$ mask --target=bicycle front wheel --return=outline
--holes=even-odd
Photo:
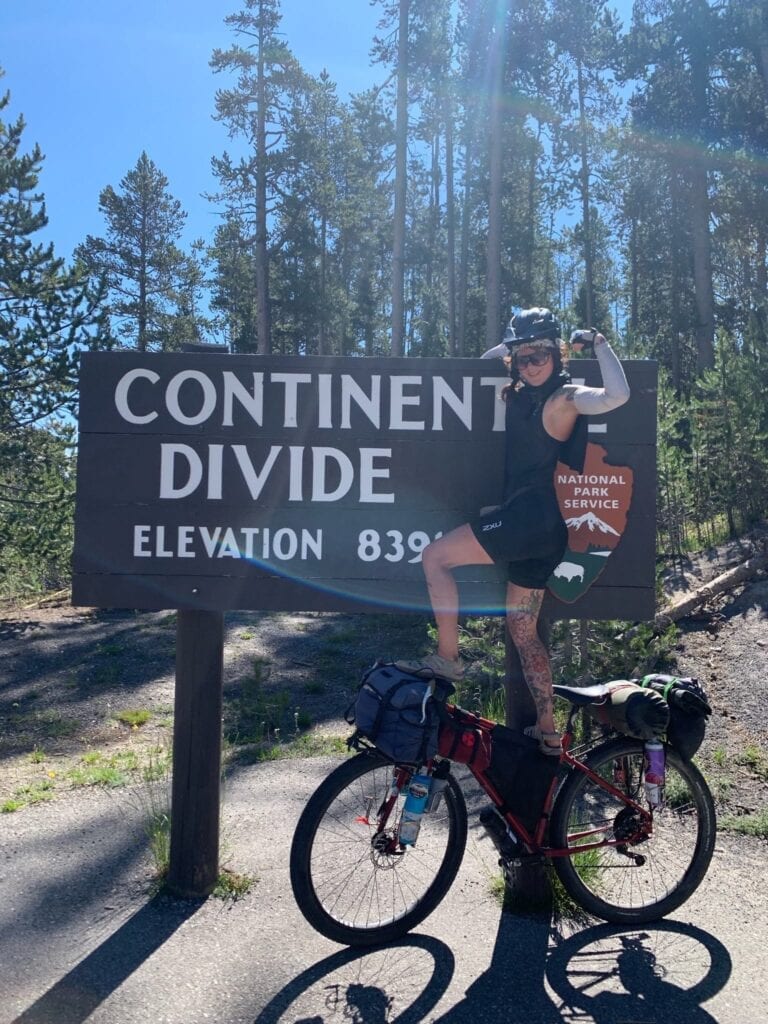
[[[664,806],[654,810],[651,834],[643,835],[638,812],[577,769],[571,772],[564,783],[553,810],[550,837],[553,848],[573,848],[571,856],[553,858],[554,867],[566,891],[583,909],[609,922],[621,924],[645,923],[661,918],[681,905],[696,889],[706,873],[713,854],[716,832],[715,812],[712,797],[698,769],[666,747],[666,785]],[[588,768],[645,808],[643,743],[639,741],[623,738],[600,745],[584,759]],[[580,849],[607,840],[611,845]]]
[[[457,781],[450,775],[440,806],[423,816],[416,845],[400,849],[396,836],[406,794],[399,795],[383,831],[377,827],[377,813],[391,788],[395,768],[389,761],[365,752],[341,764],[318,788],[299,818],[291,850],[290,873],[295,900],[307,920],[320,934],[346,945],[368,945],[386,942],[401,937],[431,913],[443,898],[456,876],[465,848],[467,832],[467,808]]]

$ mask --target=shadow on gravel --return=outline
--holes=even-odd
[[[700,1005],[724,988],[731,974],[732,962],[728,950],[718,939],[700,928],[672,921],[663,921],[646,927],[598,925],[564,939],[549,955],[546,968],[547,981],[562,1002],[576,1018],[585,1015],[596,1024],[628,1024],[635,1021],[653,1024],[670,1021],[684,1021],[688,1024],[717,1024],[716,1019]]]
[[[444,994],[454,974],[455,960],[450,948],[442,942],[431,937],[414,935],[394,943],[368,950],[345,949],[314,964],[281,989],[255,1018],[255,1024],[322,1024],[328,1012],[359,1024],[417,1024],[427,1017]]]
[[[500,916],[499,924],[490,965],[468,988],[463,999],[436,1020],[436,1024],[513,1024],[561,1024],[561,1013],[542,983],[551,931],[549,917],[544,915],[518,915],[504,911]]]
[[[312,965],[281,989],[255,1018],[254,1024],[319,1024],[337,1017],[358,1024],[416,1024],[427,1019],[439,1024],[557,1024],[586,1018],[598,1024],[665,1024],[673,1019],[692,1024],[715,1024],[715,1019],[700,1005],[725,987],[731,972],[731,959],[725,947],[709,933],[689,925],[665,922],[644,929],[599,925],[565,938],[553,933],[548,918],[502,913],[490,965],[448,1010],[436,1016],[434,1008],[446,994],[455,974],[456,960],[484,959],[483,953],[467,946],[451,949],[443,941],[415,934],[395,943],[366,950],[345,949]]]
[[[474,956],[485,962],[485,953],[467,948],[453,950],[441,940],[415,934],[395,943],[362,951],[346,949],[311,966],[283,988],[257,1016],[253,1024],[318,1024],[336,1017],[359,1024],[418,1024],[426,1019],[441,1024],[548,1024],[561,1024],[561,1015],[542,984],[550,929],[548,919],[516,916],[501,913],[491,964],[448,1011],[438,1015],[432,1011],[447,991],[455,972],[456,955],[471,962]]]
[[[175,931],[199,909],[201,902],[171,902],[167,897],[157,896],[151,900],[113,934],[11,1023],[20,1024],[81,1024],[136,970],[173,935]]]
[[[5,620],[0,623],[0,641],[7,641],[19,639],[38,627],[38,623],[33,620],[26,620],[19,619],[15,620]]]

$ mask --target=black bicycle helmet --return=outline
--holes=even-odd
[[[512,347],[538,340],[550,340],[554,342],[560,337],[560,326],[549,309],[541,307],[533,307],[512,316],[510,320],[504,336],[503,341],[507,346]]]

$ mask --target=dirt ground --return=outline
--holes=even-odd
[[[170,756],[174,696],[175,614],[166,612],[148,613],[71,608],[64,598],[52,603],[30,603],[0,609],[0,808],[21,814],[29,804],[88,795],[94,786],[113,786],[164,770]],[[363,671],[375,658],[411,655],[424,648],[426,622],[418,617],[238,612],[225,616],[225,736],[227,750],[242,759],[268,748],[269,755],[327,753],[350,731],[342,717]],[[676,673],[697,676],[708,690],[714,712],[698,759],[724,813],[740,815],[768,810],[768,579],[764,573],[681,624]],[[760,530],[745,542],[728,544],[676,566],[667,573],[666,588],[670,595],[695,588],[743,560],[765,540]]]

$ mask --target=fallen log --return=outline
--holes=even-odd
[[[676,600],[655,615],[652,626],[654,634],[659,634],[671,624],[691,614],[700,606],[715,597],[730,590],[752,578],[759,572],[768,567],[768,552],[764,552],[750,558],[734,568],[724,573],[700,587],[690,594]],[[621,639],[625,640],[630,639],[639,632],[640,626],[635,626],[623,633]]]

